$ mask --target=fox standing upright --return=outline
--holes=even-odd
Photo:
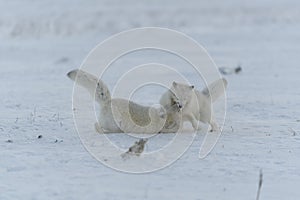
[[[180,126],[182,127],[184,121],[189,121],[192,125],[195,130],[201,129],[197,122],[199,121],[210,124],[211,128],[211,131],[217,131],[219,128],[215,121],[212,109],[212,103],[216,101],[221,95],[223,95],[227,86],[227,81],[223,78],[215,81],[208,86],[208,87],[201,91],[194,89],[194,86],[189,85],[175,82],[173,82],[171,88],[167,92],[163,94],[160,100],[160,104],[164,106],[164,107],[169,106],[171,102],[176,98],[179,102],[179,106],[182,107],[182,118]]]

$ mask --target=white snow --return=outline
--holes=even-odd
[[[44,0],[10,1],[0,0],[0,7],[0,103],[0,199],[160,199],[246,199],[255,199],[258,185],[259,169],[263,170],[264,179],[260,199],[298,199],[300,195],[299,187],[300,181],[300,87],[299,47],[300,37],[300,1],[294,0],[216,1],[176,1],[170,0],[162,1],[130,0],[102,1],[66,0],[56,1]],[[73,84],[66,76],[67,71],[78,67],[91,49],[106,38],[121,31],[143,26],[158,26],[178,30],[192,37],[206,48],[218,66],[236,67],[240,63],[242,67],[241,74],[225,76],[229,84],[227,95],[227,113],[224,131],[214,150],[204,159],[198,159],[199,148],[204,136],[201,132],[186,153],[172,165],[154,173],[134,175],[118,172],[103,165],[89,154],[81,143],[75,129],[72,112],[72,94]],[[120,62],[114,66],[134,66],[154,59],[179,66],[181,63],[172,57],[145,53]],[[133,141],[120,134],[113,134],[109,136],[119,145],[125,148],[131,146]],[[145,146],[149,151],[157,145],[166,144],[173,135],[163,135]],[[147,100],[137,95],[136,100],[145,104],[156,102],[159,94],[154,92]],[[114,73],[108,73],[105,80],[112,89],[116,77]],[[194,74],[185,72],[192,82],[200,82]]]

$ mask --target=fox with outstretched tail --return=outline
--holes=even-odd
[[[211,131],[215,131],[219,130],[218,124],[215,121],[212,109],[212,105],[219,97],[223,95],[227,86],[227,82],[225,78],[221,78],[213,82],[207,86],[208,87],[201,91],[197,90],[191,85],[181,83],[173,82],[171,88],[166,92],[162,96],[160,100],[160,104],[166,107],[172,104],[173,99],[176,98],[179,103],[179,107],[182,108],[182,118],[180,126],[182,127],[184,121],[189,121],[192,125],[195,130],[199,130],[200,126],[198,124],[198,120],[204,123],[208,123],[211,127]]]
[[[95,123],[95,127],[98,132],[105,133],[130,132],[133,133],[147,133],[170,132],[177,132],[174,128],[174,124],[169,122],[168,116],[174,118],[174,115],[180,115],[180,109],[176,104],[172,103],[164,108],[164,107],[157,108],[145,106],[140,105],[134,102],[130,101],[126,99],[116,98],[112,98],[109,90],[105,83],[93,75],[81,70],[73,70],[68,73],[67,76],[81,86],[88,90],[92,97],[95,97],[95,101],[100,105],[99,122]]]

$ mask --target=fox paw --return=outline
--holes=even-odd
[[[220,130],[219,126],[215,123],[211,123],[213,124],[210,124],[211,128],[210,132],[216,132],[220,131]]]
[[[99,133],[104,133],[103,129],[102,128],[99,124],[100,123],[95,123],[94,126],[95,126],[95,130]]]

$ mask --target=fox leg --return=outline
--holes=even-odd
[[[99,124],[99,123],[96,122],[94,125],[95,126],[95,130],[99,133],[104,133],[103,129],[102,128]]]
[[[220,129],[217,123],[213,120],[212,119],[209,123],[211,127],[211,128],[210,132],[219,131]]]
[[[200,128],[198,121],[195,117],[195,116],[191,114],[192,115],[188,115],[187,118],[192,124],[192,125],[195,131],[196,130],[201,130],[201,126]]]
[[[99,123],[96,122],[94,125],[95,126],[95,130],[99,133],[103,134],[104,133],[111,133],[109,131],[105,130],[101,127]]]

